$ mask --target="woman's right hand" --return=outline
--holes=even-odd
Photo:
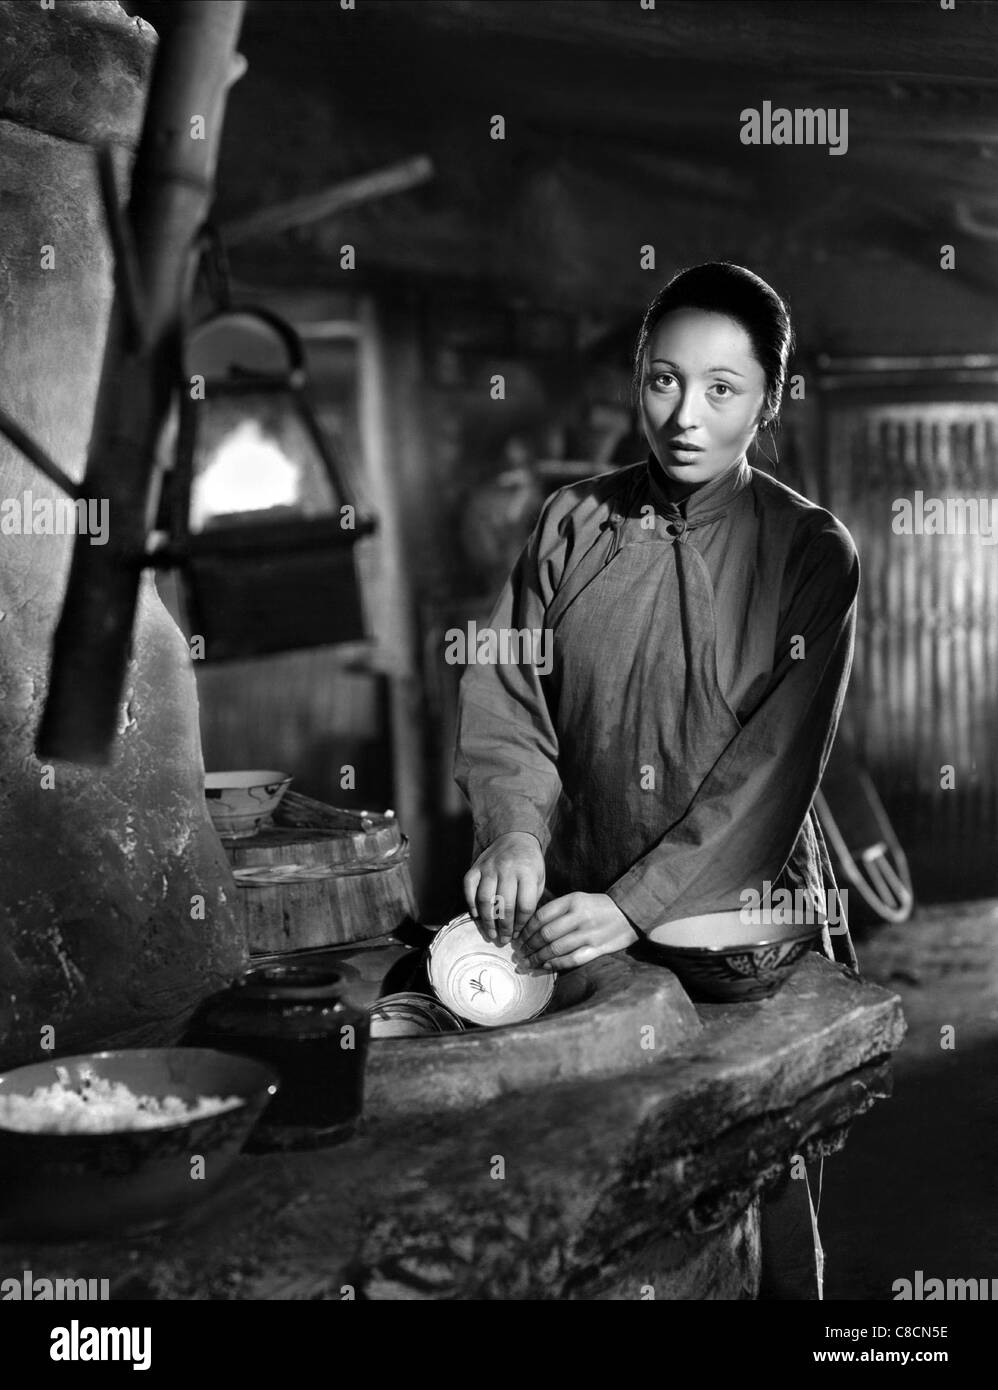
[[[478,858],[464,877],[463,884],[466,902],[482,933],[487,939],[500,945],[505,945],[535,912],[544,888],[545,878],[544,856],[538,839],[529,832],[509,832],[498,837]]]

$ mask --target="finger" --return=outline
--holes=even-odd
[[[529,956],[572,932],[580,929],[581,924],[572,912],[568,911],[552,921],[537,927],[531,932],[524,931],[520,939],[521,950]]]
[[[556,912],[551,912],[546,909],[540,910],[546,914],[542,919],[541,912],[535,912],[524,928],[519,938],[521,947],[527,954],[552,942],[577,927],[577,918],[573,907],[567,898],[560,898],[548,905],[548,910],[556,904],[561,904]]]
[[[540,970],[562,972],[574,969],[595,959],[606,953],[590,945],[584,945],[567,955],[554,957],[539,966]]]
[[[532,912],[533,921],[529,920],[524,924],[525,930],[533,930],[535,926],[548,923],[572,908],[574,904],[575,895],[571,893],[550,898]]]
[[[476,895],[481,877],[481,872],[477,867],[473,867],[464,875],[463,884],[463,891],[467,907],[472,916],[476,916]]]
[[[497,891],[497,880],[494,872],[484,871],[482,875],[476,894],[475,902],[476,906],[475,916],[480,930],[487,940],[494,942],[496,938],[496,931],[493,915],[493,906]]]
[[[515,913],[518,896],[518,883],[516,875],[507,871],[500,876],[495,906],[496,941],[501,946],[507,944],[513,935],[515,924]]]
[[[518,886],[514,927],[515,932],[521,933],[535,913],[543,886],[543,874],[537,877],[530,873],[520,877]]]
[[[527,954],[527,958],[531,965],[535,968],[552,960],[561,958],[591,943],[587,934],[576,925],[571,928],[564,934],[545,944],[537,946]]]
[[[531,934],[534,930],[555,920],[566,912],[571,911],[575,903],[574,894],[567,894],[549,899],[536,909],[524,925],[524,934]]]

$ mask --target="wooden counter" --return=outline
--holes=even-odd
[[[165,1232],[129,1240],[57,1246],[0,1244],[0,1275],[109,1278],[112,1298],[201,1299],[560,1299],[655,1298],[754,1297],[758,1278],[757,1195],[796,1152],[834,1151],[851,1121],[890,1092],[890,1058],[905,1028],[898,996],[855,980],[845,969],[814,954],[774,998],[753,1004],[700,1006],[704,1030],[660,1063],[626,1076],[572,1083],[497,1100],[474,1110],[370,1123],[362,1135],[339,1147],[303,1154],[241,1157],[222,1191]]]

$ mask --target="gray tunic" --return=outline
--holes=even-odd
[[[561,488],[550,497],[488,621],[494,631],[541,630],[540,658],[469,665],[461,677],[455,776],[472,809],[476,856],[500,834],[514,830],[533,833],[545,852],[546,886],[555,895],[577,890],[609,894],[639,933],[680,918],[744,907],[746,890],[803,889],[819,911],[835,879],[812,804],[838,723],[853,653],[859,563],[851,535],[833,515],[741,460],[679,503],[656,458]],[[836,956],[855,964],[847,931],[834,935]]]

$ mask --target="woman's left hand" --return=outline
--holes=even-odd
[[[523,927],[514,944],[530,959],[531,964],[553,970],[569,970],[604,955],[624,949],[638,941],[638,934],[613,900],[605,894],[572,892],[551,900],[537,909]]]

